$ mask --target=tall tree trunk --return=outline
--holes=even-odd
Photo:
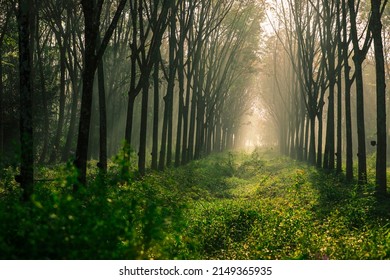
[[[126,144],[130,146],[132,142],[131,143],[133,131],[133,126],[134,108],[136,96],[132,94],[130,94],[128,95],[127,114],[126,125],[125,136]]]
[[[139,92],[136,92],[136,76],[137,72],[136,69],[138,53],[137,44],[137,40],[138,32],[132,32],[132,40],[130,46],[131,50],[131,54],[130,61],[131,59],[130,80],[130,87],[128,93],[128,103],[126,123],[125,136],[126,145],[131,146],[132,141],[134,105],[136,97]],[[139,29],[138,24],[138,19],[137,13],[138,7],[138,2],[138,0],[130,1],[130,10],[131,14],[132,28],[134,31]]]
[[[288,149],[288,153],[291,158],[295,158],[295,140],[296,128],[295,126],[296,122],[294,121],[294,117],[290,118],[289,117],[289,122],[288,137],[288,141],[289,145]]]
[[[316,147],[315,134],[315,114],[314,116],[310,116],[310,144],[308,156],[308,160],[310,164],[315,165],[316,163],[316,150],[315,145]]]
[[[1,61],[2,61],[2,51],[1,46],[2,44],[0,42],[0,158],[4,153],[4,125],[3,106],[3,97],[4,93],[3,87],[4,89],[3,78],[3,69]]]
[[[340,6],[340,0],[336,0],[337,18],[336,26],[337,32],[337,47],[338,51],[337,56],[338,60],[337,79],[337,150],[336,154],[337,158],[336,165],[336,171],[341,174],[342,171],[342,73],[341,66],[343,62],[342,50],[343,52],[341,34],[342,30],[341,25],[341,20],[340,15],[341,17]]]
[[[328,42],[326,51],[328,59],[328,74],[329,84],[328,91],[329,89],[328,106],[327,122],[326,133],[326,142],[325,147],[323,168],[333,170],[335,166],[334,167],[335,162],[334,158],[335,154],[335,139],[334,135],[335,130],[334,121],[334,97],[335,75],[335,70],[334,53],[330,44],[330,42]],[[326,36],[330,37],[332,32],[329,27],[330,23],[328,23],[327,31],[328,35]]]
[[[42,97],[42,101],[43,123],[43,140],[42,151],[39,159],[39,163],[42,164],[44,163],[47,155],[49,142],[49,117],[47,99],[47,95],[45,81],[43,65],[42,50],[39,41],[39,28],[37,28],[36,33],[37,59],[39,75],[40,83],[40,89]],[[38,23],[37,26],[39,26]]]
[[[285,141],[286,135],[286,131],[285,127],[286,125],[284,121],[280,122],[279,123],[279,151],[280,155],[285,155],[286,149],[286,139]]]
[[[172,161],[172,144],[173,122],[173,97],[175,85],[175,79],[177,67],[177,60],[175,56],[176,38],[176,23],[175,14],[171,10],[170,23],[169,52],[169,69],[167,91],[166,95],[164,98],[164,118],[163,125],[162,138],[160,152],[160,157],[159,168],[160,170],[164,169],[165,164],[169,167]],[[166,157],[166,164],[165,161],[165,155]]]
[[[352,128],[351,105],[351,87],[350,72],[349,59],[348,54],[349,50],[347,26],[347,17],[346,0],[342,0],[342,17],[343,39],[343,51],[344,73],[345,95],[345,113],[346,135],[346,179],[350,181],[353,179],[353,151],[352,144],[353,146],[352,137]]]
[[[185,104],[183,108],[183,129],[182,156],[182,160],[181,158],[182,164],[183,164],[187,163],[188,155],[188,136],[189,130],[188,132],[189,114],[190,98],[191,90],[192,72],[190,63],[188,63],[187,66],[186,95]]]
[[[3,52],[2,48],[4,40],[4,38],[8,28],[8,25],[11,13],[11,10],[8,10],[5,16],[6,17],[2,28],[2,32],[0,36],[0,157],[3,155],[4,151],[4,128],[3,105],[4,88],[3,79],[3,66],[1,62],[2,62],[3,58]]]
[[[107,127],[106,98],[105,87],[104,68],[104,64],[102,58],[98,66],[98,82],[99,104],[99,162],[98,166],[101,173],[104,176],[107,172]]]
[[[219,114],[217,114],[216,119],[216,130],[215,134],[214,149],[216,152],[220,152],[221,150],[222,132],[222,130],[220,118]]]
[[[300,98],[296,97],[297,99],[296,110],[295,114],[296,118],[295,117],[296,122],[295,127],[296,127],[295,140],[294,157],[295,159],[299,159],[300,147],[300,129],[301,125],[300,121],[301,121],[300,117],[299,106],[299,99]],[[296,95],[297,97],[297,88],[295,88],[294,92]]]
[[[97,37],[99,28],[99,24],[94,21],[96,16],[95,11],[94,1],[82,0],[81,2],[83,10],[85,25],[84,38],[85,42],[84,61],[84,66],[82,78],[83,86],[82,91],[80,115],[79,127],[76,152],[76,156],[74,164],[78,171],[78,180],[81,185],[86,185],[86,178],[87,162],[90,128],[92,104],[93,88],[94,77],[97,65],[96,56],[95,57]],[[73,190],[77,191],[79,187],[79,184],[75,184]]]
[[[303,159],[304,161],[308,161],[309,145],[309,137],[310,125],[310,121],[307,114],[305,114],[305,131],[304,144],[304,148]]]
[[[151,166],[153,170],[157,170],[158,168],[158,137],[159,115],[159,103],[160,105],[159,98],[159,63],[157,60],[154,65],[154,71],[153,75],[154,83],[154,88],[153,109],[153,134],[152,155],[152,166]]]
[[[22,198],[25,202],[29,200],[33,192],[34,166],[33,139],[33,119],[32,110],[33,102],[31,73],[32,65],[32,61],[30,49],[30,15],[31,1],[25,0],[19,0],[18,14],[19,48],[19,74],[20,78],[19,83],[20,89],[20,132],[21,154],[21,161],[19,182],[23,191]]]
[[[353,153],[352,128],[351,105],[351,83],[349,79],[350,78],[345,79],[345,112],[346,134],[346,177],[349,181],[353,179]],[[346,77],[349,77],[349,64],[345,64],[344,75]]]
[[[169,60],[170,65],[168,86],[167,97],[167,105],[166,109],[167,109],[168,132],[167,137],[168,137],[167,142],[167,160],[166,164],[169,168],[172,163],[172,157],[173,135],[173,104],[175,85],[175,80],[177,68],[178,55],[176,52],[176,46],[177,42],[176,37],[176,14],[175,1],[172,1],[171,4],[170,27],[169,50]]]
[[[387,190],[386,169],[386,157],[387,153],[386,134],[386,92],[385,75],[384,58],[382,36],[382,27],[380,11],[381,7],[381,0],[371,0],[372,22],[372,34],[374,42],[375,59],[376,79],[377,126],[377,143],[376,166],[376,192],[382,194],[386,194]]]
[[[143,87],[142,94],[141,116],[140,135],[140,140],[138,158],[138,169],[141,175],[145,175],[146,168],[146,149],[147,123],[148,103],[149,87],[149,83],[147,79]]]
[[[306,117],[304,104],[302,101],[303,101],[301,97],[301,104],[302,102],[301,106],[300,111],[301,111],[300,115],[301,120],[300,121],[300,133],[299,148],[297,158],[298,160],[302,161],[304,158],[305,140],[304,142],[305,136],[305,115]]]
[[[204,143],[203,139],[204,135],[204,110],[205,112],[204,97],[200,95],[202,94],[201,93],[197,93],[199,94],[197,101],[197,111],[196,134],[195,151],[194,158],[196,159],[200,159],[203,149]],[[230,134],[230,129],[229,131],[229,136]]]
[[[215,125],[214,121],[215,121],[214,113],[212,111],[209,116],[209,120],[207,125],[206,127],[207,129],[205,135],[206,141],[205,139],[206,147],[206,155],[209,155],[213,150],[212,144],[212,140],[215,129]]]
[[[173,137],[173,95],[174,91],[172,91],[171,94],[172,94],[169,99],[170,99],[169,104],[168,117],[168,121],[167,148],[167,158],[166,165],[167,167],[171,167],[172,163],[172,157]]]
[[[163,122],[162,130],[161,145],[160,150],[159,167],[158,165],[159,170],[164,170],[165,166],[166,150],[166,145],[168,129],[168,121],[166,105],[167,103],[167,96],[164,96],[164,100],[165,106]]]
[[[197,85],[197,105],[196,103],[197,109],[196,128],[195,145],[195,149],[194,158],[199,159],[203,151],[204,143],[203,139],[204,137],[204,129],[205,107],[205,97],[202,93],[204,88],[205,64],[204,61],[200,66],[195,73],[194,81]],[[230,130],[229,133],[230,135]]]
[[[367,181],[366,150],[365,141],[366,139],[365,134],[364,111],[363,85],[363,79],[362,66],[359,61],[361,57],[355,57],[356,62],[355,63],[356,87],[357,93],[356,97],[357,101],[357,121],[358,143],[358,179],[360,183],[365,184]]]
[[[168,142],[172,139],[169,137],[170,129],[170,120],[172,112],[170,112],[171,108],[172,99],[174,88],[174,74],[173,70],[174,66],[171,66],[169,82],[168,83],[166,96],[164,98],[164,103],[165,105],[162,132],[161,146],[160,151],[159,170],[163,170],[166,164],[169,168],[170,164],[171,156],[169,156],[169,146],[173,143]],[[167,162],[164,161],[167,159]]]
[[[87,39],[89,37],[93,37],[90,35],[86,35],[86,42],[85,60],[85,64],[83,74],[83,84],[81,106],[78,139],[77,143],[75,165],[79,172],[78,180],[82,185],[86,185],[86,174],[89,136],[91,116],[93,84],[95,68],[94,65],[96,62],[93,57],[94,51],[91,46],[92,43],[87,43],[91,38]],[[76,191],[78,187],[75,187],[75,191]],[[86,33],[88,32],[86,27]]]
[[[323,110],[322,105],[317,116],[318,122],[318,136],[317,155],[317,163],[316,163],[318,168],[321,168],[322,164],[322,146],[323,128]]]
[[[337,146],[336,157],[337,155],[336,164],[336,171],[339,173],[343,172],[342,171],[342,120],[342,91],[341,68],[338,73],[337,88]]]
[[[364,107],[363,80],[362,63],[364,59],[364,55],[360,49],[359,44],[357,30],[356,16],[355,5],[354,0],[348,0],[350,13],[351,29],[351,34],[354,52],[354,55],[353,59],[355,67],[356,86],[357,114],[357,123],[358,145],[358,179],[360,184],[364,184],[367,183],[367,168],[366,159],[365,128]]]
[[[187,162],[192,160],[194,158],[194,154],[195,134],[195,128],[196,122],[197,108],[196,103],[197,105],[197,95],[196,91],[198,86],[194,79],[193,88],[192,92],[191,105],[190,120],[190,124],[188,136],[189,139],[188,144],[188,151]]]
[[[57,34],[57,42],[59,43],[60,51],[60,87],[59,108],[58,121],[56,133],[55,138],[53,144],[53,148],[50,157],[49,162],[54,163],[57,159],[58,153],[60,149],[60,142],[62,134],[64,124],[65,102],[65,86],[66,86],[65,82],[66,52],[64,41],[60,36],[60,34]]]
[[[93,84],[97,64],[95,55],[97,38],[99,28],[99,24],[95,23],[95,19],[94,5],[93,1],[83,0],[81,2],[83,9],[85,25],[84,37],[85,43],[83,78],[83,87],[81,99],[79,130],[77,141],[76,156],[74,163],[75,166],[79,172],[78,176],[78,180],[81,185],[85,185],[87,180],[86,176],[87,172],[87,164],[88,150],[89,134],[91,119]],[[77,191],[80,185],[75,183],[72,190]]]
[[[179,46],[179,50],[178,54],[179,58],[178,75],[179,88],[179,92],[178,96],[179,100],[179,105],[177,123],[176,147],[175,152],[175,165],[177,168],[180,164],[181,158],[180,160],[181,154],[181,140],[183,115],[184,101],[184,58],[183,54],[184,55],[182,47],[185,47],[183,46]]]

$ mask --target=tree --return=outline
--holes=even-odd
[[[93,2],[95,1],[83,0],[81,2],[83,11],[85,28],[84,32],[85,40],[84,62],[83,73],[83,85],[78,136],[76,152],[76,158],[74,162],[75,166],[79,172],[78,178],[80,183],[85,186],[86,182],[86,171],[88,148],[89,134],[90,128],[93,85],[96,70],[115,28],[126,3],[126,0],[121,0],[117,8],[114,16],[106,32],[100,45],[97,44],[100,24],[100,17],[104,0],[100,0],[96,3]],[[78,186],[76,183],[74,190],[78,190]]]
[[[33,97],[32,92],[32,81],[31,76],[32,62],[30,45],[31,39],[31,19],[32,1],[24,0],[19,0],[17,13],[19,37],[19,80],[20,102],[20,132],[21,154],[21,161],[20,174],[18,180],[23,190],[23,200],[28,201],[33,193],[34,173],[33,128],[32,101]]]
[[[2,156],[4,152],[4,132],[3,109],[3,102],[4,96],[3,98],[4,93],[3,76],[3,67],[2,63],[3,59],[3,44],[5,36],[7,32],[8,26],[10,19],[12,10],[10,6],[3,2],[5,2],[6,1],[2,1],[1,3],[0,1],[0,8],[5,10],[4,11],[3,17],[1,20],[1,25],[2,27],[0,31],[0,156]]]
[[[367,29],[368,31],[366,35],[365,41],[361,49],[359,43],[359,38],[357,30],[357,12],[355,2],[354,0],[348,0],[348,4],[350,15],[350,29],[354,53],[353,58],[355,69],[356,92],[357,110],[357,124],[358,146],[358,179],[360,184],[365,184],[367,181],[367,173],[366,150],[366,137],[365,128],[364,105],[364,100],[363,75],[362,64],[366,57],[371,41],[370,34],[368,33],[370,28]]]
[[[71,150],[74,150],[74,135],[76,135],[78,111],[80,95],[82,88],[81,76],[82,70],[82,54],[78,50],[83,50],[82,32],[81,28],[82,26],[81,13],[76,5],[68,5],[66,8],[67,19],[70,23],[70,29],[73,31],[69,37],[70,41],[69,43],[65,45],[67,48],[67,61],[66,65],[71,85],[71,110],[69,119],[68,130],[65,136],[66,140],[62,150],[61,161],[66,162],[71,155]]]
[[[376,191],[381,194],[386,194],[387,190],[387,179],[386,166],[387,146],[386,139],[387,141],[386,130],[386,93],[384,53],[383,49],[382,34],[381,12],[387,3],[387,0],[384,1],[383,6],[381,6],[382,2],[381,0],[371,0],[371,10],[372,14],[371,19],[371,30],[374,43],[376,77],[376,92],[377,114],[377,145],[376,168]]]
[[[345,143],[346,145],[346,179],[350,181],[353,179],[353,160],[352,137],[351,100],[351,89],[352,81],[350,78],[349,53],[349,49],[350,41],[348,37],[347,14],[348,11],[346,3],[347,0],[342,0],[342,6],[341,10],[342,14],[342,20],[343,40],[342,38],[344,72],[345,110],[346,139]]]
[[[336,2],[327,0],[323,2],[323,12],[324,10],[322,21],[323,31],[324,29],[323,35],[325,38],[323,49],[323,56],[327,58],[327,71],[328,89],[329,93],[328,100],[327,125],[325,149],[324,154],[324,160],[323,167],[330,170],[334,169],[335,159],[335,113],[334,115],[335,93],[336,76],[335,55],[336,41],[334,29],[335,21],[335,10]]]
[[[342,80],[343,48],[342,37],[341,14],[341,4],[340,0],[337,0],[335,6],[336,4],[336,11],[337,17],[336,22],[336,26],[337,58],[338,67],[337,74],[337,146],[336,157],[337,155],[336,171],[341,174],[342,170],[343,157],[342,152],[342,104]]]
[[[173,113],[173,98],[175,86],[175,82],[177,67],[178,57],[176,53],[176,47],[177,42],[176,37],[176,13],[177,9],[174,2],[172,2],[170,12],[168,19],[169,33],[169,54],[168,67],[167,86],[167,90],[166,94],[164,98],[164,112],[161,143],[159,165],[159,169],[164,170],[165,164],[170,167],[172,159],[172,133],[173,119],[172,121]]]

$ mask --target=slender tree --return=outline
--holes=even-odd
[[[370,34],[367,34],[364,45],[362,49],[360,48],[358,32],[357,31],[357,12],[355,2],[355,0],[348,0],[348,4],[350,16],[350,30],[352,41],[354,53],[353,58],[355,69],[356,93],[357,124],[358,146],[358,177],[359,183],[364,184],[367,182],[367,173],[366,150],[365,116],[364,111],[364,102],[363,73],[362,64],[366,57],[369,45],[370,39]]]
[[[83,69],[83,85],[81,105],[79,128],[76,152],[75,165],[79,172],[78,178],[80,183],[85,186],[86,182],[86,175],[88,148],[89,137],[91,116],[93,85],[96,70],[117,24],[126,3],[126,0],[121,0],[117,8],[114,16],[103,38],[102,43],[98,46],[97,41],[100,24],[100,17],[104,0],[100,0],[96,3],[93,2],[95,1],[83,0],[81,1],[84,18],[85,28],[84,34],[85,38],[84,66]],[[78,188],[77,184],[74,187],[75,192]]]
[[[350,181],[353,179],[353,156],[352,127],[351,104],[351,89],[352,81],[350,77],[349,54],[348,56],[350,41],[348,37],[347,15],[348,11],[347,4],[347,0],[341,0],[342,22],[343,37],[342,42],[343,50],[344,78],[345,112],[346,137],[345,141],[346,147],[346,179]]]
[[[5,10],[5,14],[2,22],[1,23],[2,29],[1,27],[0,34],[0,154],[1,156],[4,152],[4,130],[3,109],[4,92],[3,75],[3,67],[2,63],[3,59],[3,46],[4,40],[8,27],[11,15],[11,10],[10,6],[2,4],[0,7]]]
[[[32,1],[24,0],[19,0],[18,5],[18,12],[17,17],[18,21],[19,43],[19,69],[20,113],[20,132],[21,154],[21,163],[20,174],[18,180],[23,190],[23,200],[28,201],[33,193],[34,167],[34,153],[33,149],[34,145],[33,136],[33,120],[32,109],[33,105],[32,84],[31,74],[32,62],[30,46],[31,38],[30,27],[31,19]]]
[[[387,191],[387,179],[386,166],[387,146],[386,139],[387,141],[386,130],[386,86],[385,77],[384,56],[382,36],[381,9],[383,9],[387,3],[387,0],[384,1],[383,8],[381,7],[382,1],[380,0],[371,0],[371,10],[372,14],[371,21],[371,28],[374,45],[375,58],[376,80],[376,93],[377,115],[377,144],[376,167],[376,182],[377,192],[384,195]]]

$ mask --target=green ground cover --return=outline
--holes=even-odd
[[[390,259],[390,200],[375,198],[373,182],[364,187],[346,183],[342,176],[318,170],[285,157],[278,156],[272,150],[256,150],[250,154],[235,152],[214,155],[179,168],[174,168],[161,172],[151,172],[140,180],[130,164],[120,155],[111,162],[107,177],[101,178],[93,167],[97,164],[91,161],[90,186],[76,194],[72,194],[72,185],[77,177],[71,166],[59,166],[39,169],[37,173],[42,178],[54,178],[54,181],[37,181],[33,200],[27,204],[19,202],[19,189],[13,178],[17,171],[11,168],[2,170],[0,188],[0,258],[5,259]]]

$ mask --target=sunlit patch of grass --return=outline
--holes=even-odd
[[[377,259],[390,258],[389,243],[390,219],[377,211],[384,205],[378,205],[370,186],[363,190],[353,185],[348,185],[339,177],[313,168],[283,157],[265,156],[259,163],[258,169],[254,173],[253,157],[240,155],[236,157],[235,168],[241,172],[225,179],[233,197],[226,199],[209,200],[204,204],[201,200],[189,207],[191,218],[190,226],[186,229],[187,243],[196,245],[192,247],[195,255],[213,259]],[[244,238],[240,239],[234,238],[234,232],[243,232]],[[230,222],[235,220],[234,227]]]

